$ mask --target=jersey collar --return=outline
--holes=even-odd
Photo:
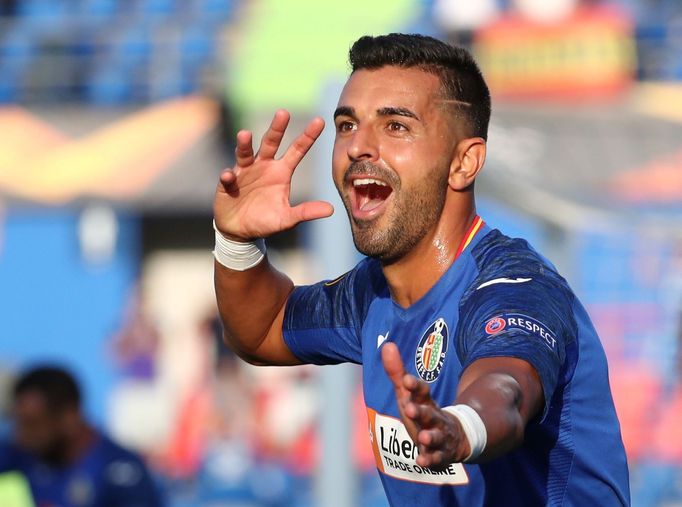
[[[455,261],[470,244],[476,236],[479,231],[484,227],[485,223],[480,216],[476,215],[466,234],[464,236],[458,248],[455,257]]]

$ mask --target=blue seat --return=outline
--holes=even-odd
[[[31,60],[37,53],[36,37],[20,23],[15,23],[4,35],[0,40],[0,58],[8,58],[26,61]]]
[[[116,0],[83,0],[80,5],[78,10],[79,12],[88,16],[95,16],[99,19],[104,18],[110,18],[119,13],[119,2]]]
[[[141,61],[147,61],[151,55],[153,50],[153,44],[149,27],[141,23],[131,25],[112,37],[108,50],[114,58],[121,60],[137,63]]]
[[[212,30],[208,30],[204,27],[195,25],[187,29],[182,35],[179,49],[184,60],[187,57],[193,60],[201,60],[205,61],[214,55],[216,45],[215,36]]]
[[[139,8],[142,13],[149,14],[170,14],[174,13],[177,9],[177,5],[175,0],[142,0]]]
[[[66,6],[62,0],[22,0],[17,3],[16,11],[19,16],[32,16],[36,17],[47,16],[53,16],[61,14]]]
[[[16,102],[19,98],[20,94],[20,77],[16,71],[11,71],[0,66],[0,73],[3,77],[0,81],[0,104],[8,104]]]
[[[194,8],[200,19],[211,20],[216,22],[229,20],[233,13],[235,6],[233,0],[198,0]]]
[[[108,106],[124,104],[129,102],[134,98],[133,87],[130,77],[124,73],[121,69],[115,66],[103,66],[95,71],[90,77],[85,88],[86,97],[93,103],[97,105],[104,105]]]
[[[64,27],[69,21],[69,5],[62,0],[23,0],[17,3],[17,14],[26,24],[41,30],[48,30],[54,32],[58,31]]]

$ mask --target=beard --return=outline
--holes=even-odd
[[[391,206],[379,217],[369,220],[356,220],[352,215],[350,197],[338,188],[350,221],[354,244],[360,253],[378,259],[385,265],[391,264],[402,258],[412,250],[426,235],[438,221],[443,210],[448,187],[448,172],[439,167],[431,168],[411,189],[403,189],[400,179],[394,172],[367,162],[357,162],[350,165],[344,176],[344,181],[354,174],[362,174],[379,177],[390,184],[393,190]]]

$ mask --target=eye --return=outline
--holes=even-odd
[[[392,132],[401,132],[406,131],[409,129],[404,125],[396,121],[390,121],[387,126],[388,130]]]
[[[354,123],[348,120],[343,120],[338,122],[337,127],[337,131],[342,133],[345,132],[349,132],[353,130],[355,130],[356,126]]]

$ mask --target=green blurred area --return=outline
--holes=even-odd
[[[336,77],[343,79],[348,73],[347,53],[352,43],[362,35],[385,33],[406,25],[415,15],[415,0],[349,0],[342,2],[321,2],[314,0],[297,0],[284,2],[280,0],[262,0],[246,10],[233,51],[232,62],[227,79],[228,87],[227,94],[241,111],[270,110],[281,107],[294,110],[308,110],[318,102],[321,85]]]
[[[0,505],[3,507],[34,507],[28,483],[22,474],[13,472],[0,474]]]

